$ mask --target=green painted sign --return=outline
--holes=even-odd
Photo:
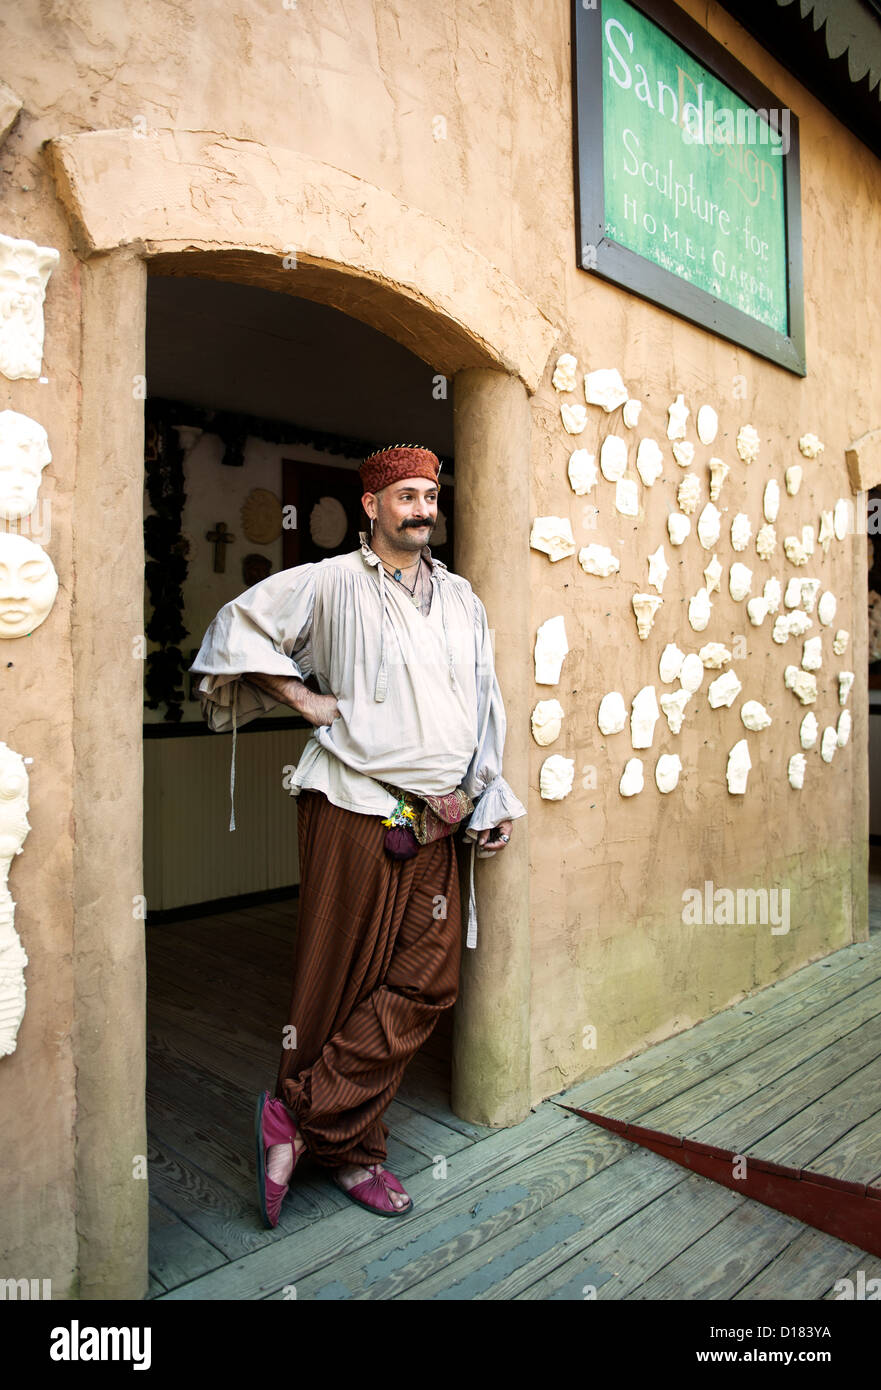
[[[783,159],[788,152],[789,110],[754,109],[637,8],[623,0],[602,0],[602,91],[605,236],[781,334],[788,335],[786,191]]]

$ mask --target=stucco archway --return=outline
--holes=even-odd
[[[527,567],[493,564],[514,536],[528,535],[529,413],[527,395],[540,381],[556,330],[505,275],[436,220],[356,177],[298,154],[199,132],[159,131],[140,139],[131,132],[100,132],[62,138],[48,145],[49,160],[82,257],[82,409],[75,482],[74,664],[76,701],[75,847],[75,939],[79,1284],[82,1297],[142,1297],[147,1287],[147,1183],[132,1181],[132,1157],[144,1153],[144,936],[132,908],[142,892],[142,669],[131,653],[143,621],[143,412],[134,381],[143,374],[147,271],[231,279],[322,301],[372,325],[456,379],[457,567],[475,583],[499,636],[495,655],[509,715],[505,774],[525,794],[528,776],[529,648]],[[453,1106],[465,1118],[498,1126],[517,1122],[529,1109],[529,936],[527,835],[523,831],[493,871],[492,893],[479,865],[480,943],[465,964],[454,1048]],[[112,690],[112,698],[95,701],[95,690]]]

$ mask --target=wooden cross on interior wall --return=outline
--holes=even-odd
[[[214,543],[214,572],[225,573],[225,556],[226,546],[234,540],[235,536],[227,531],[226,523],[220,521],[215,524],[215,529],[206,533],[206,539]]]

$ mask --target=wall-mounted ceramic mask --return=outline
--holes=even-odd
[[[43,426],[28,416],[12,410],[2,410],[0,414],[0,517],[10,521],[29,516],[35,507],[43,468],[52,460],[47,435]]]
[[[58,577],[50,558],[41,546],[21,535],[10,533],[0,533],[0,639],[16,638],[29,635],[46,619],[53,605],[58,589]]]

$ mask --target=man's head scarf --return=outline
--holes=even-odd
[[[440,468],[438,457],[430,450],[421,446],[399,444],[378,450],[366,458],[359,471],[365,492],[376,493],[395,482],[416,477],[428,478],[437,485]]]

